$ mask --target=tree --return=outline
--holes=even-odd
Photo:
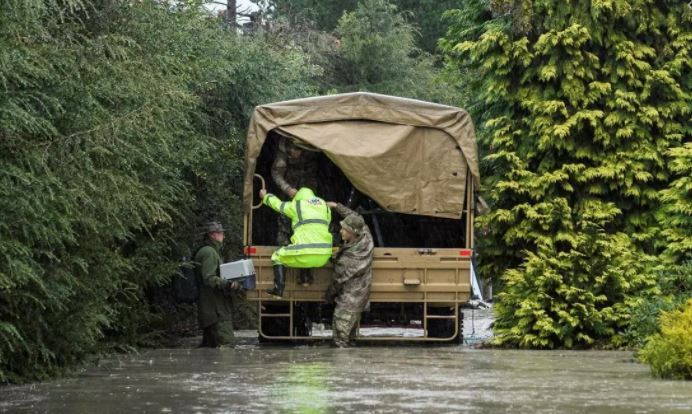
[[[12,1],[3,5],[0,15],[0,166],[1,221],[0,226],[0,382],[18,382],[55,376],[102,351],[156,343],[161,316],[152,307],[147,295],[167,283],[193,245],[202,221],[220,217],[231,229],[228,235],[241,235],[238,183],[242,164],[242,133],[255,104],[314,94],[310,81],[314,69],[299,49],[273,46],[260,37],[244,38],[224,29],[222,21],[211,18],[193,2],[173,8],[158,1],[124,2],[69,0]]]
[[[615,344],[625,321],[612,318],[596,330],[594,321],[629,303],[651,284],[641,260],[655,253],[660,229],[654,214],[660,202],[659,191],[667,186],[671,173],[666,162],[666,152],[690,137],[685,125],[690,113],[689,72],[690,10],[685,4],[673,1],[612,1],[593,2],[513,1],[474,2],[477,8],[449,16],[456,19],[444,43],[451,71],[460,68],[478,79],[481,88],[471,105],[476,113],[490,113],[485,129],[484,170],[493,172],[484,182],[494,211],[478,220],[485,234],[481,252],[484,275],[500,275],[507,285],[499,303],[496,331],[500,343],[534,347],[587,346],[595,342]],[[602,281],[613,278],[602,303],[594,305],[595,312],[580,310],[584,299],[574,300],[549,280],[557,277],[567,293],[576,288],[598,295]],[[590,251],[589,262],[602,265],[581,267],[586,244],[597,243],[601,248]],[[527,308],[512,305],[544,297]],[[628,273],[639,262],[637,275]]]
[[[447,10],[465,7],[467,2],[463,0],[395,0],[391,2],[396,5],[400,10],[410,14],[410,22],[414,24],[418,29],[420,39],[417,40],[418,46],[429,53],[435,53],[437,49],[437,44],[440,38],[443,37],[447,30],[447,21],[443,19],[443,15]]]
[[[275,18],[286,18],[293,26],[309,22],[314,29],[327,32],[331,32],[335,30],[342,15],[356,10],[359,2],[355,0],[342,1],[294,0],[270,0],[266,1],[256,1],[266,10],[270,10]],[[416,28],[415,39],[418,47],[430,53],[435,53],[438,39],[446,32],[446,25],[442,17],[443,13],[448,9],[459,8],[464,5],[464,1],[460,0],[391,0],[390,3],[398,8]]]
[[[341,92],[360,90],[389,94],[438,102],[454,104],[458,99],[455,89],[441,79],[439,70],[435,68],[433,57],[415,46],[415,28],[407,22],[403,14],[392,4],[385,0],[363,0],[353,12],[345,13],[339,21],[337,31],[340,37],[340,45],[332,52],[330,64],[326,68],[322,84]]]
[[[673,265],[692,261],[692,142],[687,142],[680,146],[670,149],[667,153],[669,167],[673,174],[673,179],[667,188],[661,191],[662,206],[658,214],[658,219],[663,230],[661,234],[663,239],[664,256]]]
[[[662,252],[655,267],[657,287],[656,294],[644,298],[634,311],[632,316],[633,322],[627,333],[628,341],[639,346],[647,344],[662,329],[659,325],[663,313],[670,312],[684,307],[692,292],[692,144],[688,142],[682,146],[673,148],[668,151],[668,164],[673,174],[672,179],[668,187],[661,191],[661,205],[656,214],[662,230],[659,241]],[[655,346],[648,346],[650,352]]]
[[[288,20],[291,25],[301,25],[306,23],[314,29],[327,32],[333,31],[344,12],[355,10],[358,0],[323,1],[321,0],[259,0],[254,1],[263,9],[266,10],[275,18],[284,18]]]

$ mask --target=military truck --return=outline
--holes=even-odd
[[[256,289],[248,291],[248,299],[257,303],[260,340],[303,340],[324,339],[311,330],[315,323],[329,325],[333,308],[323,302],[323,294],[333,278],[332,265],[313,270],[315,283],[305,288],[298,283],[298,269],[288,269],[284,296],[279,299],[264,292],[273,282],[271,255],[276,248],[277,214],[261,204],[257,193],[261,186],[283,199],[287,199],[272,182],[270,172],[279,141],[287,136],[306,150],[315,152],[319,168],[317,195],[326,200],[340,202],[361,213],[370,227],[375,243],[372,286],[369,308],[362,314],[357,340],[378,341],[461,341],[462,316],[459,308],[471,299],[471,268],[474,238],[474,203],[479,184],[478,156],[472,120],[467,112],[458,108],[415,100],[369,93],[349,93],[272,103],[255,107],[247,133],[243,198],[245,255],[253,260],[257,278]],[[331,230],[338,235],[338,216],[334,214]]]

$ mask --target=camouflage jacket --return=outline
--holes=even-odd
[[[310,151],[304,150],[299,158],[293,159],[289,157],[286,148],[285,139],[281,139],[277,153],[271,168],[271,176],[275,183],[283,193],[287,195],[290,188],[300,189],[302,187],[308,187],[318,194],[317,183],[317,178],[319,171],[316,154]]]
[[[352,312],[361,312],[367,304],[372,280],[372,269],[374,245],[369,228],[365,225],[362,232],[356,239],[341,246],[333,259],[334,264],[335,276],[333,281],[337,294],[335,301],[338,307],[344,310]],[[343,217],[357,213],[338,203],[336,209],[337,213]]]

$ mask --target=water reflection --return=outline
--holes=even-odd
[[[651,378],[647,366],[635,363],[630,352],[608,352],[480,350],[457,346],[363,347],[343,350],[323,346],[258,346],[253,333],[249,333],[242,345],[234,349],[179,349],[151,351],[132,356],[116,356],[71,378],[28,386],[0,388],[0,411],[28,413],[95,413],[102,414],[127,412],[178,413],[263,413],[270,412],[293,413],[376,412],[389,413],[412,412],[429,413],[452,412],[490,413],[501,412],[558,413],[687,413],[692,411],[692,382],[663,381]]]
[[[269,398],[277,402],[281,412],[292,413],[305,413],[314,414],[327,413],[329,407],[327,398],[329,391],[327,380],[331,375],[331,370],[324,363],[300,363],[289,366],[277,374],[275,382],[275,394]]]

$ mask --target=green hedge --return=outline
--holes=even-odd
[[[690,91],[690,50],[692,9],[678,1],[617,0],[596,2],[574,1],[471,1],[465,9],[447,12],[451,27],[441,43],[447,57],[447,68],[467,82],[470,101],[467,105],[478,125],[484,192],[493,210],[477,219],[481,276],[498,280],[497,341],[507,345],[529,347],[622,346],[631,320],[629,313],[646,297],[654,293],[656,281],[654,265],[670,263],[677,266],[690,251],[689,162],[689,121],[692,98]]]
[[[660,333],[654,335],[649,338],[647,344],[640,350],[639,355],[640,360],[649,363],[653,374],[660,377],[678,379],[692,379],[692,298],[678,309],[662,313],[660,317]]]

